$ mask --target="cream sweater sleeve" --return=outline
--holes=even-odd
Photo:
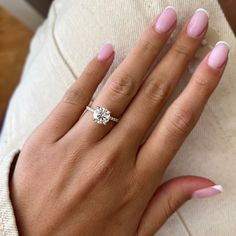
[[[206,177],[224,186],[225,191],[221,196],[200,201],[192,201],[186,204],[171,217],[156,235],[161,236],[235,236],[236,228],[236,180],[235,176],[236,170],[236,77],[236,40],[219,5],[217,0],[102,0],[55,0],[52,7],[48,18],[40,28],[34,38],[31,46],[31,50],[25,67],[21,82],[11,100],[0,140],[0,236],[16,236],[17,232],[13,211],[10,200],[8,183],[10,167],[17,149],[21,149],[25,141],[37,125],[43,121],[59,101],[68,87],[77,79],[88,62],[105,42],[111,42],[116,48],[116,58],[108,75],[116,68],[125,57],[152,18],[168,5],[174,6],[178,10],[179,26],[198,8],[203,7],[210,13],[210,29],[206,39],[208,46],[200,48],[200,52],[209,50],[217,40],[226,40],[231,46],[230,60],[223,79],[208,104],[197,126],[188,138],[166,172],[164,180],[183,175],[196,175]],[[187,70],[177,90],[177,94],[186,84],[191,75],[191,70]],[[204,53],[200,53],[194,61],[198,63]]]
[[[13,209],[11,204],[9,188],[9,178],[11,166],[15,156],[17,155],[19,151],[17,150],[9,153],[8,155],[0,157],[0,236],[16,236],[18,235],[14,214]]]

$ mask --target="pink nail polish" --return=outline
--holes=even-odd
[[[200,36],[204,31],[208,23],[208,19],[209,17],[207,11],[201,8],[199,8],[194,14],[191,19],[189,23],[187,28],[187,32],[190,37],[196,38]]]
[[[114,52],[114,49],[112,45],[110,44],[106,44],[104,45],[103,45],[101,49],[100,50],[100,51],[97,56],[97,59],[101,61],[107,60]]]
[[[159,17],[156,23],[155,28],[157,32],[163,33],[167,32],[173,27],[177,20],[177,15],[176,10],[172,7],[170,6],[166,8]]]
[[[228,56],[230,48],[228,44],[226,42],[222,41],[221,41],[217,43],[213,50],[212,50],[208,59],[208,65],[214,69],[218,69],[220,68],[226,63]]]
[[[192,195],[192,198],[200,199],[203,198],[211,197],[222,193],[223,191],[223,187],[220,185],[216,185],[214,186],[213,186],[206,188],[195,191]]]

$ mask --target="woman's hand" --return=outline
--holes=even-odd
[[[197,50],[207,30],[208,20],[207,14],[202,10],[198,10],[195,14],[184,26],[173,46],[151,73],[147,73],[176,25],[176,13],[172,8],[168,8],[152,22],[134,48],[127,57],[111,76],[93,103],[92,107],[101,106],[109,109],[114,117],[121,117],[117,124],[111,121],[105,126],[95,123],[91,112],[84,112],[96,89],[108,70],[114,58],[114,52],[111,45],[105,45],[97,56],[90,62],[81,76],[66,93],[62,100],[46,120],[38,127],[25,144],[18,158],[10,185],[13,205],[20,234],[28,236],[65,235],[110,235],[153,235],[176,209],[192,197],[198,198],[215,195],[221,192],[221,188],[209,180],[198,177],[180,177],[161,184],[162,177],[168,165],[197,121],[209,97],[218,84],[226,64],[229,50],[225,43],[218,44],[200,64],[189,83],[181,94],[170,106],[152,132],[144,142],[144,137],[172,93],[191,59]]]

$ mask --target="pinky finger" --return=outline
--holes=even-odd
[[[111,44],[105,44],[101,49],[97,56],[88,64],[82,74],[79,78],[66,92],[63,98],[52,112],[44,122],[39,126],[37,135],[42,134],[42,137],[45,141],[45,138],[49,139],[49,142],[54,142],[58,140],[66,134],[73,126],[78,120],[83,113],[86,107],[89,103],[98,86],[108,71],[113,61],[114,57],[114,50]],[[45,137],[44,133],[51,134]]]

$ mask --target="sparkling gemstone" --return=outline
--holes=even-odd
[[[93,118],[94,120],[97,124],[101,124],[105,125],[110,121],[111,115],[109,111],[105,108],[101,107],[97,107],[93,114]]]

